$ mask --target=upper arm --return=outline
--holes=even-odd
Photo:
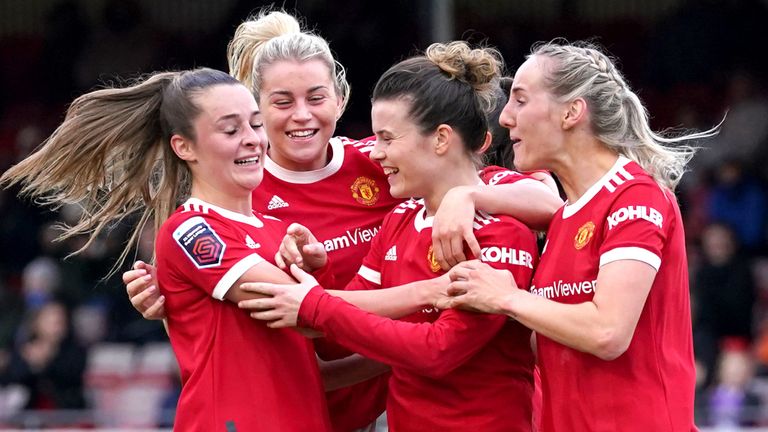
[[[555,187],[554,191],[548,184],[554,182],[551,177],[540,173],[537,177],[521,174],[507,170],[496,171],[491,175],[492,171],[488,171],[483,177],[489,186],[478,186],[475,192],[475,202],[478,209],[494,214],[506,214],[514,217],[533,229],[540,230],[546,229],[554,213],[563,205]],[[544,178],[549,179],[545,183]]]
[[[234,282],[230,284],[224,295],[224,299],[236,303],[243,300],[265,297],[264,295],[245,291],[238,288],[242,283],[253,282],[263,282],[283,284],[287,284],[298,283],[292,277],[268,261],[263,260],[251,266]]]

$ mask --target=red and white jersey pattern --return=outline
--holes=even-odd
[[[365,356],[392,365],[387,409],[388,421],[392,431],[413,431],[436,430],[530,431],[533,357],[529,346],[530,330],[500,315],[476,314],[458,310],[427,308],[396,321],[365,312],[317,288],[304,299],[300,313],[301,322],[326,332],[328,338]],[[386,219],[358,273],[347,289],[378,289],[436,277],[445,274],[433,257],[431,234],[432,217],[426,217],[423,201],[410,200],[397,207]],[[535,237],[527,227],[508,216],[491,216],[478,211],[475,221],[475,234],[483,250],[480,259],[497,268],[511,271],[522,290],[527,288],[538,258]]]
[[[343,137],[335,137],[330,140],[331,159],[326,166],[318,170],[305,172],[291,171],[281,167],[267,156],[263,181],[253,193],[253,206],[256,211],[274,216],[288,223],[296,222],[308,227],[324,245],[333,264],[332,269],[338,288],[342,288],[353,278],[370,247],[372,238],[379,230],[386,214],[403,200],[393,198],[390,194],[388,182],[380,165],[370,160],[369,155],[375,143],[375,137],[358,141]],[[345,432],[365,426],[375,420],[384,409],[386,394],[386,376],[374,379],[327,393],[332,423],[336,432]]]
[[[541,183],[539,181],[527,174],[522,173],[502,167],[491,165],[483,168],[479,173],[482,181],[486,184],[491,186],[499,184],[512,184],[520,181]]]
[[[382,220],[389,211],[403,200],[391,198],[387,180],[380,165],[370,160],[369,154],[376,140],[357,141],[341,137],[334,137],[330,141],[332,155],[329,163],[319,170],[304,172],[286,170],[267,158],[265,162],[265,170],[263,182],[253,193],[254,210],[277,217],[288,224],[294,222],[307,226],[324,245],[332,261],[337,282],[341,288],[354,276],[363,257],[367,254],[371,240],[380,228]]]
[[[592,355],[569,348],[538,334],[538,358],[541,369],[543,393],[542,431],[696,431],[693,421],[694,384],[695,380],[686,254],[681,216],[673,192],[660,187],[639,165],[621,156],[614,166],[576,202],[567,204],[556,213],[551,224],[541,262],[535,274],[531,292],[561,303],[576,304],[591,301],[595,293],[598,273],[602,265],[620,260],[634,260],[644,262],[656,269],[657,273],[629,347],[625,353],[613,361],[604,361]]]
[[[322,385],[312,344],[304,337],[289,329],[274,330],[251,318],[234,303],[222,300],[229,289],[249,269],[265,260],[274,264],[274,256],[285,233],[285,225],[277,219],[261,215],[246,216],[217,207],[196,199],[189,199],[163,225],[157,234],[158,282],[165,297],[169,336],[181,370],[182,390],[177,409],[174,429],[186,431],[238,430],[281,431],[330,430]]]

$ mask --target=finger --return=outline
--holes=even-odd
[[[290,262],[294,262],[301,265],[302,261],[302,256],[295,238],[288,236],[286,236],[281,246],[281,252],[284,256]]]
[[[455,298],[464,297],[462,296],[466,295],[469,288],[469,282],[465,281],[456,281],[451,283],[448,287],[446,291],[448,296]]]
[[[157,289],[155,285],[153,285],[138,293],[134,296],[130,298],[131,304],[141,312],[143,312],[143,308],[144,302],[150,299],[157,294]]]
[[[137,270],[142,269],[143,269],[146,267],[146,263],[140,260],[137,260],[133,265],[133,269]]]
[[[481,248],[472,230],[470,230],[464,234],[464,240],[468,246],[473,255],[475,259],[479,259],[482,253]]]
[[[266,311],[250,312],[251,319],[252,318],[263,321],[274,321],[282,318],[282,313],[274,310],[275,309],[271,309]]]
[[[448,263],[445,259],[446,251],[444,251],[444,247],[442,239],[443,236],[433,232],[433,257],[443,270],[447,271],[450,267]]]
[[[449,272],[448,276],[451,282],[458,281],[463,281],[468,279],[469,273],[473,269],[468,268],[464,265],[466,262],[453,267]]]
[[[313,276],[308,273],[295,264],[292,264],[290,268],[291,273],[297,281],[301,283],[308,282],[312,282],[317,283]]]
[[[166,316],[164,311],[165,297],[161,296],[142,314],[145,319],[162,319]]]
[[[277,294],[280,290],[279,285],[269,283],[261,282],[252,282],[250,283],[244,283],[239,286],[241,290],[249,292],[262,294],[268,296],[273,296]]]
[[[281,253],[277,252],[275,255],[275,262],[278,267],[279,268],[283,270],[287,270],[287,265]]]
[[[126,290],[130,298],[146,290],[150,286],[152,279],[152,275],[145,275],[134,280],[126,285]]]
[[[273,329],[286,328],[290,328],[295,327],[292,323],[284,319],[281,319],[273,321],[267,323],[268,327]]]
[[[449,240],[450,248],[450,254],[446,258],[448,264],[452,267],[461,262],[466,261],[466,257],[463,250],[463,237],[459,236],[454,236]]]
[[[123,273],[122,277],[123,283],[127,285],[128,284],[138,278],[143,276],[147,274],[147,271],[144,269],[137,269],[133,270],[130,270]]]
[[[263,298],[243,300],[238,302],[238,307],[242,309],[246,309],[252,311],[262,311],[273,310],[277,307],[277,303],[273,297],[267,297]]]

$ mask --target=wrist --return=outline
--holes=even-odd
[[[501,309],[499,313],[507,315],[514,319],[517,319],[521,311],[521,302],[524,301],[521,297],[525,296],[526,292],[519,289],[515,289],[515,290],[505,295],[502,299],[500,303]]]

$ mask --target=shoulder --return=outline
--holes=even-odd
[[[529,240],[535,242],[536,236],[527,226],[513,217],[501,214],[497,215],[492,215],[480,210],[476,210],[473,225],[476,236],[481,243],[484,239],[506,237],[512,237],[518,241]]]
[[[353,157],[363,156],[367,159],[376,142],[375,137],[372,136],[359,140],[341,136],[331,138],[343,147],[345,154],[350,155]]]

